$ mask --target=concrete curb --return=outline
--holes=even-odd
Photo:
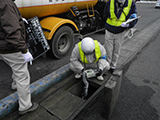
[[[73,73],[72,72],[69,67],[69,64],[68,64],[64,66],[48,75],[38,80],[30,85],[31,92],[32,98],[33,99],[40,94],[41,94],[48,89],[65,78],[66,77]],[[14,111],[18,109],[18,97],[17,92],[14,93],[1,100],[0,101],[0,119],[1,119],[8,115]]]

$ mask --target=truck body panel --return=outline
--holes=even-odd
[[[78,31],[78,28],[74,22],[70,20],[66,19],[64,19],[56,17],[48,17],[46,18],[42,20],[41,20],[40,24],[41,23],[42,28],[49,30],[50,31],[44,31],[44,33],[46,37],[47,40],[50,40],[57,29],[61,26],[65,24],[70,24],[74,26],[77,31]]]
[[[71,7],[73,6],[77,6],[78,9],[84,9],[88,6],[85,6],[90,4],[94,5],[96,4],[98,0],[52,0],[54,1],[50,0],[33,0],[35,1],[31,0],[16,0],[15,2],[17,5],[23,17],[28,18],[35,17],[33,16],[43,17],[51,15],[54,15],[63,13],[68,12]]]

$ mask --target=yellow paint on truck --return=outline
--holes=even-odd
[[[93,7],[98,1],[99,0],[75,0],[77,1],[69,0],[53,0],[53,2],[48,2],[51,0],[17,0],[15,1],[23,17],[28,18],[35,17],[33,16],[43,17],[51,15],[54,15],[63,13],[68,12],[71,7],[73,6],[77,6],[78,9],[83,9],[87,7],[87,5],[91,5],[92,3]],[[33,1],[35,2],[32,2]]]

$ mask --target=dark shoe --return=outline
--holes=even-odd
[[[36,102],[32,104],[32,106],[28,109],[23,111],[19,111],[19,115],[23,115],[29,112],[31,112],[37,109],[39,105],[38,106],[38,102],[37,104]]]
[[[109,71],[112,75],[115,69],[110,68],[108,71]]]

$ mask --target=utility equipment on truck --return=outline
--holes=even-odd
[[[74,45],[75,41],[74,42],[75,33],[79,35],[83,34],[82,35],[102,30],[104,27],[104,25],[102,21],[103,11],[105,3],[105,1],[91,0],[16,0],[15,2],[19,9],[22,16],[23,17],[27,19],[30,19],[36,16],[37,16],[39,20],[45,36],[47,40],[50,47],[49,51],[53,56],[57,58],[61,58],[67,54],[71,51]],[[84,32],[87,31],[87,33]]]

